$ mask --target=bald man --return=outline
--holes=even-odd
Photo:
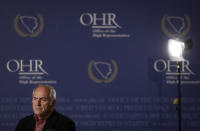
[[[16,131],[75,131],[75,123],[70,118],[63,115],[55,111],[56,99],[56,92],[54,88],[48,85],[40,85],[35,88],[34,87],[33,94],[32,105],[34,114],[28,116],[20,120],[15,130]]]

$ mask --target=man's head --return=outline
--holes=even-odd
[[[38,116],[39,117],[44,117],[49,115],[53,110],[55,106],[56,102],[56,92],[54,88],[48,85],[40,85],[35,88],[34,88],[33,92],[33,96],[32,103],[34,114]]]

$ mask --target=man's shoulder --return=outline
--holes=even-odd
[[[23,122],[26,122],[34,120],[33,119],[33,114],[29,115],[28,115],[20,119],[22,120],[19,121]]]
[[[29,115],[25,117],[20,120],[17,125],[15,131],[17,131],[30,130],[34,129],[34,124],[33,115]]]
[[[54,117],[55,117],[60,120],[68,122],[73,122],[73,120],[69,117],[62,114],[56,111],[54,111],[53,116]]]
[[[62,130],[76,131],[75,130],[75,122],[69,117],[62,114],[58,112],[54,111],[50,117],[49,119],[48,117],[47,124],[47,128],[52,128],[50,127],[56,128]]]

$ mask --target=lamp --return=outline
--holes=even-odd
[[[185,46],[184,42],[177,40],[170,39],[168,42],[168,50],[170,58],[172,61],[184,61],[183,54],[183,53]]]
[[[169,39],[168,42],[168,50],[170,58],[172,61],[184,61],[184,59],[183,55],[185,50],[188,50],[192,48],[193,44],[192,39],[187,39],[189,40],[182,41],[178,39]]]
[[[177,67],[178,75],[177,73],[178,81],[178,98],[177,98],[173,100],[177,102],[175,103],[179,105],[177,106],[178,116],[178,131],[182,131],[182,111],[181,107],[182,109],[181,102],[181,61],[184,61],[184,59],[183,55],[185,50],[188,50],[192,48],[193,42],[192,44],[192,39],[189,39],[185,41],[181,41],[177,39],[173,40],[175,39],[169,39],[168,42],[168,50],[170,58],[173,61],[177,61]]]

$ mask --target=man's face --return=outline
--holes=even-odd
[[[48,115],[54,107],[54,104],[52,103],[50,98],[49,97],[49,92],[48,88],[42,87],[38,87],[35,91],[33,95],[32,103],[34,114],[38,116],[42,116],[40,117]]]

